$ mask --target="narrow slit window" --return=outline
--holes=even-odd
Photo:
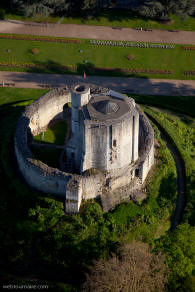
[[[113,146],[116,147],[117,146],[117,142],[115,138],[113,141]]]

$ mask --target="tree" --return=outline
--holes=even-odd
[[[176,229],[172,232],[163,237],[156,242],[156,247],[164,251],[167,255],[167,263],[170,267],[171,271],[170,278],[170,283],[171,291],[188,291],[184,289],[182,290],[184,283],[185,285],[190,284],[184,281],[192,277],[195,264],[195,227],[188,225],[190,224],[185,224],[187,223],[178,225]]]
[[[88,13],[94,14],[97,10],[98,9],[99,1],[97,0],[83,0],[82,10],[83,10]]]
[[[5,18],[5,10],[4,9],[0,9],[0,20],[4,20]]]
[[[185,17],[189,15],[195,15],[195,0],[177,0],[175,5],[173,9],[173,12]]]
[[[118,292],[122,291],[141,292],[164,291],[164,287],[167,280],[164,273],[168,274],[168,271],[164,263],[165,257],[161,254],[156,254],[152,253],[151,248],[147,244],[140,242],[132,242],[121,247],[119,251],[119,255],[111,257],[107,260],[101,259],[95,262],[93,266],[89,268],[89,272],[86,276],[86,280],[82,286],[81,289],[82,292],[109,292],[107,291]]]
[[[146,0],[143,5],[142,4],[140,8],[139,6],[139,12],[141,15],[146,17],[159,19],[166,20],[170,18],[170,14],[173,13],[187,16],[188,15],[193,15],[195,12],[195,0]]]

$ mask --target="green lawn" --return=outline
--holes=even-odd
[[[20,104],[23,102],[28,102],[28,103],[33,101],[42,95],[47,92],[47,90],[39,89],[28,89],[20,88],[22,89],[16,88],[11,88],[1,87],[0,90],[0,106],[6,106],[11,105],[16,106],[17,103]]]
[[[67,126],[65,122],[57,122],[57,123],[51,126],[44,132],[43,132],[36,136],[34,136],[34,140],[37,142],[54,143],[59,145],[63,145],[65,137],[66,129]]]
[[[157,21],[153,20],[144,19],[129,11],[122,10],[116,9],[118,10],[107,10],[103,11],[100,15],[89,20],[83,18],[75,17],[67,17],[63,18],[62,23],[84,24],[89,25],[112,26],[129,27],[136,28],[141,27],[145,28],[162,29],[167,29],[188,30],[195,30],[195,17],[188,17],[184,19],[176,15],[172,15],[171,18],[173,20],[173,24],[169,25],[163,24]],[[57,23],[61,17],[53,17],[38,17],[33,19],[33,21],[40,22],[48,22]],[[10,14],[6,14],[6,18],[10,19],[25,20],[32,21],[32,18],[27,18],[18,15]]]
[[[0,70],[35,72],[60,73],[71,73],[82,74],[84,70],[88,74],[138,77],[155,78],[188,79],[195,79],[195,75],[185,76],[184,71],[195,71],[195,62],[194,64],[195,51],[184,51],[180,45],[175,45],[175,49],[166,49],[122,47],[115,47],[95,45],[91,45],[88,40],[82,40],[82,44],[66,44],[34,41],[14,40],[0,39],[0,63],[4,63],[4,66],[0,66]],[[172,70],[175,72],[171,75],[167,74],[149,74],[141,73],[137,74],[122,72],[116,72],[112,71],[106,72],[102,70],[97,71],[96,67],[101,68],[110,68],[114,70],[115,68],[126,69],[143,69],[166,70]],[[37,48],[40,52],[36,55],[34,55],[30,52],[33,48]],[[135,59],[130,61],[125,57],[130,54],[134,54]],[[25,65],[36,66],[35,68],[26,68]],[[8,49],[12,51],[9,54],[7,51]],[[63,66],[68,66],[68,68],[63,68]],[[80,50],[84,50],[81,54]],[[86,59],[88,63],[84,63]]]

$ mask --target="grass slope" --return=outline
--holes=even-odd
[[[0,39],[0,63],[8,63],[12,65],[12,67],[4,66],[0,66],[0,70],[17,71],[59,73],[74,73],[81,74],[84,70],[89,74],[113,75],[126,76],[131,76],[151,78],[193,79],[195,79],[195,75],[185,76],[184,71],[195,71],[194,58],[195,51],[184,51],[180,45],[175,45],[174,49],[139,48],[115,47],[91,45],[88,40],[82,40],[82,44],[66,44],[32,41]],[[91,72],[87,67],[112,68],[110,69],[119,68],[143,69],[172,70],[175,72],[171,75],[167,74],[141,74],[102,72]],[[25,64],[29,63],[34,64],[40,68],[25,68]],[[36,47],[40,52],[36,55],[32,55],[31,50]],[[134,54],[135,59],[130,61],[125,57],[130,54]],[[62,67],[68,65],[72,65],[67,70]],[[9,54],[7,51],[8,49],[12,51]],[[84,50],[81,54],[80,50]],[[88,62],[85,64],[85,59]]]
[[[164,130],[168,133],[179,152],[184,162],[185,168],[186,177],[187,197],[187,206],[185,210],[185,219],[193,225],[195,221],[195,214],[194,210],[195,202],[194,196],[195,194],[194,190],[195,178],[195,160],[194,162],[195,152],[194,146],[195,140],[195,135],[194,120],[185,116],[176,116],[172,114],[168,114],[152,108],[144,107],[144,111],[150,116],[156,120]]]

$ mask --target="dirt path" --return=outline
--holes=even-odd
[[[15,83],[14,87],[19,88],[47,88],[47,86],[51,87],[63,87],[67,84],[69,86],[77,82],[85,82],[112,89],[120,92],[136,94],[155,95],[184,96],[195,96],[195,80],[182,80],[160,79],[131,78],[121,77],[110,77],[92,76],[88,76],[87,79],[83,79],[83,76],[77,75],[68,75],[50,74],[32,73],[0,71],[0,84],[5,83]]]
[[[112,40],[127,41],[150,42],[164,43],[187,44],[195,44],[195,32],[191,31],[180,31],[176,32],[165,30],[161,30],[143,31],[129,28],[113,29],[112,27],[98,26],[94,26],[71,24],[62,24],[40,23],[28,22],[13,20],[9,20],[5,21],[0,21],[0,33],[5,33],[26,34],[48,36],[68,37],[77,38],[93,39]]]
[[[171,228],[171,230],[174,230],[181,221],[182,219],[183,212],[185,208],[186,202],[186,191],[185,172],[185,168],[184,163],[179,152],[172,142],[170,136],[166,133],[164,129],[162,129],[158,122],[149,115],[148,115],[150,119],[154,122],[161,132],[161,137],[165,142],[172,155],[175,162],[177,174],[177,198],[176,207],[174,213],[172,217]]]
[[[166,142],[167,146],[171,153],[175,161],[177,173],[177,183],[178,193],[176,207],[172,220],[171,228],[172,230],[176,228],[179,223],[181,222],[183,213],[186,203],[186,197],[185,178],[185,169],[183,161],[181,158],[181,157],[177,150],[172,143],[169,142],[169,140],[165,134],[162,134],[161,136],[164,141]]]

